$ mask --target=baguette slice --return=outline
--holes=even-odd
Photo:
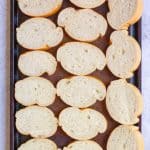
[[[69,7],[71,8],[67,8],[63,10],[62,10],[58,16],[58,25],[65,28],[65,30],[69,36],[76,40],[83,41],[91,42],[96,40],[97,39],[101,36],[105,36],[104,35],[107,29],[107,23],[104,17],[96,12],[90,9],[84,9],[74,10],[76,9]]]
[[[144,150],[144,141],[142,136],[137,127],[133,126],[122,125],[120,126],[115,129],[114,130],[111,134],[108,140],[107,145],[107,150]]]
[[[57,60],[60,61],[61,64],[64,69],[70,73],[74,74],[75,75],[87,75],[91,73],[97,69],[99,70],[103,70],[106,64],[106,61],[105,56],[101,50],[97,47],[91,44],[79,42],[69,42],[60,47],[57,52]]]
[[[21,145],[17,150],[58,150],[57,147],[57,145],[52,141],[48,139],[32,139],[30,140],[29,140]]]
[[[57,129],[58,123],[57,118],[55,117],[53,112],[49,109],[45,107],[35,106],[30,106],[16,112],[16,127],[18,131],[19,132],[24,135],[30,135],[31,137],[40,138],[46,138],[51,136],[54,135]]]
[[[135,124],[139,122],[139,120],[138,116],[141,115],[143,108],[143,103],[142,96],[139,90],[133,85],[129,83],[127,83],[127,81],[123,79],[119,79],[121,80],[112,81],[107,90],[106,103],[107,109],[111,117],[116,121],[122,124],[126,124],[128,125]]]
[[[111,35],[110,39],[112,43],[108,48],[106,54],[107,64],[110,71],[116,76],[120,78],[129,78],[133,76],[133,72],[137,69],[140,63],[141,59],[141,50],[139,45],[135,39],[133,37],[129,36],[127,31],[123,30],[121,31],[114,31]]]
[[[33,50],[39,49],[40,50],[48,50],[49,48],[57,46],[62,40],[63,38],[63,31],[60,27],[56,27],[56,26],[50,19],[44,18],[40,18],[41,17],[37,18],[33,18],[29,19],[24,22],[16,29],[17,33],[17,40],[20,45],[25,48]]]
[[[57,84],[57,94],[63,101],[64,102],[69,105],[72,106],[81,108],[85,108],[90,106],[94,104],[96,101],[97,100],[101,101],[105,98],[106,94],[106,90],[105,86],[102,82],[102,81],[89,76],[74,76],[74,77],[66,79],[64,79],[60,80]]]
[[[56,71],[57,63],[57,62],[54,56],[51,54],[47,52],[43,51],[31,51],[20,55],[18,62],[18,67],[21,72],[25,75],[30,76],[40,76],[45,73],[49,74],[47,75],[52,75]]]
[[[101,5],[106,1],[104,0],[70,0],[70,2],[79,7],[84,8],[95,8]]]
[[[58,12],[62,5],[63,0],[41,0],[43,1],[39,0],[18,0],[18,4],[21,11],[25,14],[29,16],[37,17],[40,16],[46,16],[44,17],[50,16],[56,13],[57,12]]]
[[[78,140],[86,140],[94,138],[99,133],[103,133],[106,131],[107,127],[107,122],[104,116],[99,112],[95,110],[91,109],[85,109],[81,110],[75,107],[70,107],[65,109],[60,113],[59,118],[59,124],[65,133],[72,138]]]
[[[117,30],[123,30],[121,29],[127,30],[129,26],[135,23],[139,20],[142,15],[143,9],[143,0],[108,0],[108,3],[110,11],[107,15],[107,18],[109,23],[111,27]]]
[[[103,150],[99,144],[98,144],[94,141],[86,140],[88,141],[76,141],[70,144],[66,147],[62,150]]]
[[[16,82],[15,87],[15,99],[21,104],[25,106],[29,106],[32,105],[37,104],[41,106],[48,106],[52,104],[54,102],[56,94],[56,90],[54,86],[49,80],[39,77],[29,77],[22,80]]]

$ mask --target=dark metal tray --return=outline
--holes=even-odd
[[[10,150],[17,150],[17,147],[21,145],[23,142],[32,137],[26,136],[24,136],[18,133],[15,127],[15,112],[21,108],[23,108],[23,106],[19,104],[15,101],[14,94],[14,90],[15,82],[19,80],[24,78],[25,76],[20,73],[17,67],[17,63],[19,55],[27,50],[21,47],[17,44],[16,37],[16,27],[18,26],[24,21],[29,18],[20,12],[17,5],[17,0],[10,0],[11,4],[11,33],[10,37],[11,41],[10,52],[11,53],[10,58],[10,64],[11,68],[10,73],[10,111],[11,109],[10,118]],[[105,116],[108,122],[108,127],[107,131],[103,134],[99,134],[96,138],[92,139],[96,141],[104,148],[102,149],[106,150],[106,145],[108,137],[111,131],[117,126],[118,126],[118,123],[113,120],[109,115],[106,109],[105,105],[105,101],[101,102],[98,102],[92,106],[91,107],[103,113]],[[59,127],[58,130],[56,134],[52,137],[50,139],[54,140],[58,146],[58,147],[62,148],[64,146],[68,145],[74,139],[72,139],[65,134]],[[105,83],[106,87],[112,80],[116,79],[106,67],[103,71],[96,71],[90,75],[99,78]],[[56,85],[57,81],[65,77],[68,77],[72,75],[68,73],[61,68],[60,64],[59,64],[56,71],[54,75],[50,76],[49,76],[45,74],[43,76],[46,78],[50,80]],[[109,39],[110,35],[113,30],[109,27],[106,34],[103,38],[101,38],[94,42],[92,43],[99,47],[105,52],[109,44]],[[130,27],[129,31],[130,35],[134,36],[136,40],[140,43],[141,43],[141,19],[139,22],[134,25]],[[55,103],[48,108],[51,108],[54,112],[57,117],[59,113],[63,108],[67,107],[67,105],[65,104],[57,97]],[[141,89],[141,65],[138,70],[135,73],[133,77],[130,81],[140,89]],[[108,11],[107,2],[101,6],[100,7],[95,9],[95,11],[99,12],[101,14],[106,18],[106,14]],[[64,0],[63,7],[61,8],[67,8],[65,7],[71,6],[75,7],[68,1],[70,0]],[[74,40],[70,38],[66,35],[65,35],[63,43],[67,42],[68,41],[72,41]],[[57,46],[49,51],[50,52],[55,56],[56,54]],[[56,24],[57,14],[50,17],[48,18],[51,18]],[[141,127],[141,121],[137,126]]]

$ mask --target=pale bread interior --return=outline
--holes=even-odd
[[[29,77],[22,80],[17,81],[15,85],[15,99],[20,103],[25,106],[29,106],[35,104],[37,104],[41,106],[47,106],[53,103],[55,99],[56,94],[56,90],[53,84],[48,80],[44,78],[38,77]]]
[[[70,2],[79,7],[84,8],[93,8],[97,7],[101,5],[106,1],[104,0],[70,0]]]
[[[65,28],[65,30],[69,36],[76,40],[83,41],[87,41],[89,42],[94,41],[101,36],[105,36],[104,35],[107,29],[107,23],[104,17],[101,15],[90,9],[83,9],[75,10],[74,8],[70,7],[71,8],[67,8],[63,10],[62,10],[58,16],[58,25]]]
[[[63,148],[63,150],[103,150],[99,144],[98,144],[94,141],[86,140],[88,141],[76,141],[68,145],[67,147]]]
[[[57,118],[55,117],[53,112],[49,109],[45,107],[35,106],[29,106],[31,107],[27,107],[16,112],[16,116],[15,114],[16,120],[16,127],[18,131],[19,132],[24,135],[30,135],[31,137],[40,138],[46,138],[52,136],[56,132],[57,128]]]
[[[47,52],[43,51],[29,51],[31,52],[27,52],[23,54],[22,54],[19,56],[18,65],[19,70],[25,75],[30,76],[40,76],[45,73],[49,74],[47,75],[51,75],[56,71],[57,63],[57,62],[54,56],[51,54]]]
[[[81,110],[75,107],[68,107],[61,112],[59,116],[59,124],[64,131],[69,136],[74,139],[81,140],[86,140],[94,138],[99,133],[103,133],[106,131],[107,127],[107,122],[105,118],[101,113],[96,111],[97,110],[89,109],[85,109]]]
[[[66,79],[64,79],[60,80],[57,84],[57,95],[67,104],[71,106],[83,108],[85,108],[95,103],[97,99],[98,100],[101,101],[105,98],[106,94],[106,89],[104,84],[99,80],[95,78],[88,76],[74,76],[74,77]]]
[[[121,80],[116,80],[111,82],[111,83],[108,87],[107,91],[106,102],[107,109],[111,117],[118,122],[122,124],[134,124],[139,122],[139,116],[142,112],[143,104],[142,96],[139,90],[134,86],[126,81],[127,80],[119,79]]]
[[[97,69],[99,70],[103,70],[105,66],[106,62],[105,56],[101,50],[97,47],[91,44],[79,42],[68,42],[59,48],[57,52],[57,60],[60,61],[61,64],[64,69],[70,73],[77,75],[86,75],[91,73]]]
[[[57,147],[57,145],[52,141],[48,139],[32,139],[30,140],[29,140],[21,145],[17,150],[58,150]]]
[[[17,40],[20,45],[28,49],[35,49],[33,50],[40,49],[46,49],[46,50],[52,47],[58,46],[57,45],[62,41],[63,37],[63,31],[60,27],[56,27],[56,26],[50,19],[38,17],[37,18],[33,18],[29,19],[24,22],[16,29],[17,33]]]
[[[123,30],[121,31],[115,31],[112,33],[110,38],[112,43],[108,48],[106,53],[107,65],[111,72],[116,76],[120,78],[129,78],[133,76],[133,72],[137,69],[141,61],[141,50],[139,45],[135,39],[133,37],[129,36],[127,31]]]
[[[18,0],[18,4],[20,9],[21,9],[21,11],[27,15],[32,16],[49,16],[56,13],[61,7],[63,0],[42,0],[44,1],[38,0]]]

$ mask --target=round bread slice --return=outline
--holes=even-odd
[[[97,100],[101,101],[105,98],[106,94],[106,90],[105,86],[102,82],[102,81],[92,77],[88,76],[75,76],[73,77],[60,80],[57,84],[57,94],[63,101],[64,102],[69,105],[72,106],[81,108],[85,108],[90,106],[94,104],[96,101]]]
[[[21,11],[25,14],[29,16],[37,17],[40,16],[46,16],[44,17],[50,16],[56,13],[57,12],[58,12],[62,5],[63,0],[41,0],[43,1],[39,0],[18,0],[18,4]]]
[[[40,50],[48,50],[49,48],[57,46],[62,40],[63,38],[63,31],[60,27],[56,27],[56,26],[50,19],[37,17],[38,18],[33,18],[29,19],[24,22],[16,29],[17,33],[17,40],[20,45],[25,48],[33,50],[39,49]]]
[[[107,150],[144,150],[144,141],[142,136],[137,127],[133,126],[122,125],[120,126],[115,129],[114,129],[109,138],[107,144]]]
[[[108,48],[106,52],[106,55],[107,65],[110,71],[116,76],[120,78],[129,78],[133,76],[133,72],[137,69],[141,61],[141,50],[139,45],[135,39],[133,37],[129,36],[127,31],[123,30],[121,31],[115,31],[112,33],[110,38],[112,43]]]
[[[32,105],[37,104],[41,106],[48,106],[52,104],[54,102],[56,94],[56,90],[53,84],[49,80],[39,77],[29,77],[22,80],[16,82],[15,87],[15,99],[21,104],[25,106],[28,106]]]
[[[57,147],[57,145],[52,141],[48,139],[32,139],[30,140],[29,140],[21,145],[17,150],[58,150]]]
[[[18,67],[21,72],[25,75],[30,76],[40,76],[45,73],[49,74],[47,75],[52,75],[56,71],[57,63],[57,62],[54,56],[51,54],[47,52],[43,51],[31,51],[20,55],[18,62]]]
[[[135,124],[139,122],[139,120],[138,116],[141,115],[143,108],[143,103],[142,96],[139,90],[133,85],[129,83],[125,80],[123,79],[119,79],[121,80],[112,81],[107,90],[106,103],[107,109],[111,117],[116,121],[122,124],[126,124],[128,125]]]
[[[103,150],[99,144],[98,144],[94,141],[86,140],[88,141],[76,141],[70,144],[66,147],[62,150]]]
[[[46,138],[51,136],[54,135],[57,129],[58,123],[57,118],[55,117],[53,112],[49,109],[45,107],[35,106],[30,106],[16,112],[16,116],[15,114],[16,120],[16,127],[18,131],[19,132],[24,135],[30,135],[31,137],[40,138]]]
[[[69,36],[76,40],[82,41],[86,41],[90,42],[94,41],[105,34],[107,29],[107,23],[104,17],[96,12],[90,9],[84,9],[74,10],[76,9],[69,7],[71,8],[67,8],[63,10],[62,10],[58,16],[58,25],[62,27],[64,27],[65,30]]]
[[[99,70],[103,70],[106,64],[106,61],[105,56],[101,50],[97,47],[91,44],[79,42],[69,42],[60,47],[57,52],[57,60],[60,61],[61,64],[64,69],[70,73],[74,74],[75,75],[87,75],[93,72],[97,69]]]
[[[117,30],[123,30],[121,29],[127,30],[129,26],[135,23],[139,20],[142,15],[143,9],[143,0],[108,0],[108,4],[110,11],[107,15],[107,18],[109,23],[111,27]]]
[[[104,0],[70,0],[70,2],[79,7],[84,8],[95,8],[101,5],[106,1]]]
[[[85,109],[81,110],[75,107],[70,107],[65,109],[60,113],[59,118],[59,124],[65,133],[72,138],[78,140],[86,140],[91,139],[98,135],[98,133],[103,133],[106,131],[107,127],[107,122],[104,116],[99,112],[95,110],[91,109]]]

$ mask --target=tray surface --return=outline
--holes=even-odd
[[[25,52],[28,51],[17,44],[16,39],[16,27],[18,26],[24,21],[31,17],[28,17],[21,13],[19,9],[18,10],[17,1],[15,0],[11,0],[11,49],[10,47],[11,53],[11,77],[10,86],[11,92],[10,96],[11,104],[10,108],[11,110],[11,117],[10,115],[11,123],[10,125],[11,129],[11,136],[10,134],[11,142],[11,150],[16,150],[18,146],[24,142],[31,137],[22,135],[17,132],[15,126],[15,112],[21,108],[23,108],[23,106],[19,104],[15,101],[14,94],[14,90],[15,82],[26,77],[19,72],[17,65],[18,58],[20,54]],[[108,122],[108,127],[107,131],[103,134],[100,134],[93,139],[94,140],[102,146],[104,150],[106,150],[106,146],[107,140],[111,131],[116,127],[120,125],[112,119],[109,115],[106,109],[105,102],[105,100],[101,102],[98,102],[90,107],[104,114]],[[69,137],[59,128],[58,129],[55,135],[49,138],[55,141],[59,148],[61,148],[67,145],[74,140]],[[58,66],[56,72],[51,76],[46,75],[48,74],[44,74],[43,77],[44,77],[52,81],[52,82],[56,87],[56,84],[60,79],[72,76],[72,75],[68,73],[58,64]],[[107,86],[109,85],[110,81],[117,79],[117,78],[113,76],[111,72],[105,67],[106,68],[102,71],[96,71],[91,74],[90,75],[102,80],[105,84]],[[93,44],[102,49],[103,52],[105,53],[108,46],[110,42],[109,40],[110,34],[114,31],[109,26],[107,32],[103,38],[100,38],[96,40]],[[54,112],[57,117],[62,109],[69,107],[61,101],[59,97],[56,97],[55,103],[48,107],[49,108]],[[139,20],[139,22],[130,28],[130,34],[132,34],[139,42],[140,44],[141,32],[141,23]],[[141,66],[135,73],[133,78],[129,81],[131,82],[135,85],[140,88],[141,86]],[[107,2],[106,3],[99,7],[95,9],[94,10],[101,14],[106,18],[106,15],[108,11]],[[77,8],[68,1],[70,0],[64,0],[62,9],[63,9],[70,6]],[[61,44],[71,41],[75,41],[69,37],[65,34],[63,42]],[[49,50],[47,50],[55,56],[56,56],[56,54],[57,50],[60,45],[56,47]],[[56,23],[58,12],[57,14],[50,17],[48,17]],[[140,124],[136,125],[140,127],[141,123]]]

